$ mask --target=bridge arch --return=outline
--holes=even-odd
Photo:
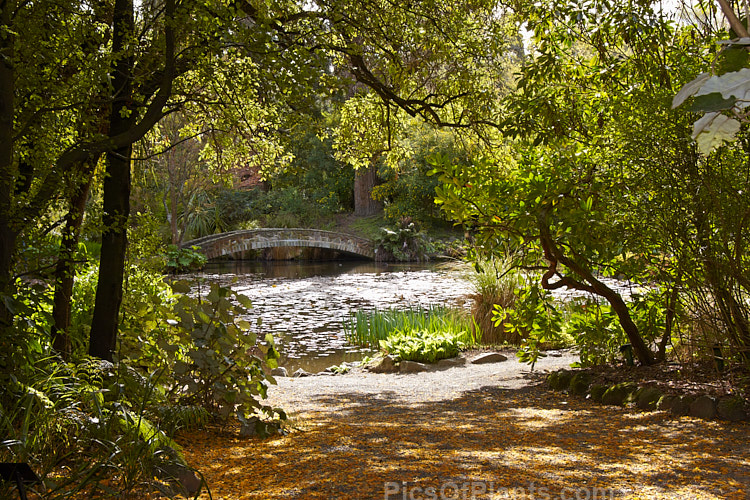
[[[212,235],[182,243],[182,247],[198,246],[209,260],[225,256],[235,256],[251,250],[257,250],[276,247],[310,247],[331,249],[370,259],[375,259],[375,249],[373,241],[348,234],[312,229],[261,228],[261,229],[241,230]]]

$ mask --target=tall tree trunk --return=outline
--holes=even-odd
[[[365,169],[361,168],[356,171],[354,185],[354,197],[355,215],[362,216],[369,216],[379,213],[383,208],[382,202],[372,199],[372,190],[377,184],[378,179],[377,174],[377,167],[372,165]]]
[[[89,355],[112,361],[116,344],[120,305],[122,300],[124,271],[127,241],[127,225],[129,214],[130,178],[132,143],[106,153],[106,173],[103,189],[104,228],[102,238],[101,261],[90,338]],[[113,53],[122,55],[115,65],[112,84],[116,93],[110,116],[110,136],[114,137],[131,129],[135,122],[134,117],[135,113],[131,112],[133,58],[127,45],[134,29],[133,0],[115,0],[113,23]]]
[[[87,166],[81,170],[86,180],[78,184],[70,201],[70,206],[62,233],[62,238],[59,255],[55,270],[55,286],[53,304],[53,321],[52,334],[53,348],[67,360],[72,348],[71,341],[68,331],[71,322],[72,296],[75,274],[75,266],[74,257],[80,237],[80,229],[82,225],[86,203],[90,189],[92,168]]]
[[[14,140],[14,120],[15,76],[13,66],[15,38],[11,24],[16,2],[12,0],[2,0],[0,4],[0,192],[0,299],[14,295],[13,270],[13,259],[15,254],[18,231],[13,224],[13,205],[12,201],[15,179],[13,164]],[[0,329],[10,326],[13,315],[4,300],[0,300]]]

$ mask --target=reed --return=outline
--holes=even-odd
[[[406,310],[392,309],[357,310],[344,321],[344,329],[347,340],[353,344],[367,346],[378,347],[381,340],[386,340],[396,332],[408,332],[413,331],[426,332],[430,334],[447,334],[454,337],[465,345],[473,345],[479,342],[474,332],[481,331],[476,326],[471,316],[463,311],[440,305],[432,305],[426,308],[421,306],[411,306]]]

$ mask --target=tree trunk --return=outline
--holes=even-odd
[[[361,168],[356,171],[354,185],[354,195],[355,215],[360,216],[368,216],[378,214],[383,208],[382,202],[372,199],[372,190],[377,184],[377,167],[372,165],[365,169]]]
[[[13,315],[3,299],[14,296],[13,269],[13,259],[15,254],[18,231],[13,226],[13,204],[12,199],[15,179],[13,166],[14,136],[14,120],[15,76],[13,66],[15,36],[11,25],[16,3],[11,0],[7,0],[0,2],[0,27],[3,31],[0,35],[0,329],[11,326]]]
[[[103,189],[104,228],[102,238],[101,260],[90,337],[89,355],[112,361],[115,352],[120,307],[122,298],[127,239],[127,226],[129,214],[130,178],[132,143],[106,153],[106,173]],[[115,0],[113,26],[113,53],[122,55],[115,65],[112,84],[116,93],[110,116],[110,137],[130,131],[133,125],[135,112],[131,112],[133,58],[127,46],[134,28],[133,0]]]
[[[86,166],[82,173],[86,179],[77,186],[70,202],[70,206],[63,229],[59,255],[55,270],[55,286],[52,315],[53,319],[52,336],[53,348],[67,360],[72,349],[71,341],[68,331],[71,321],[72,297],[75,274],[75,263],[73,259],[78,245],[85,208],[91,182],[91,173],[93,168]]]
[[[546,260],[550,263],[549,268],[542,279],[542,288],[550,290],[564,286],[596,294],[607,300],[617,316],[639,362],[643,365],[651,365],[655,363],[653,354],[643,339],[637,327],[629,313],[628,307],[620,295],[595,277],[587,268],[567,256],[554,242],[550,233],[547,209],[539,217],[540,242],[542,246]],[[549,283],[549,279],[555,275],[559,275],[558,263],[563,265],[582,279],[583,282],[567,276],[560,279],[554,283]]]

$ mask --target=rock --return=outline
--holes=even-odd
[[[202,484],[202,479],[194,470],[190,468],[179,453],[175,450],[169,447],[164,447],[165,455],[167,459],[155,467],[155,473],[159,478],[177,482],[177,492],[167,492],[176,497],[175,493],[180,493],[188,497],[193,497],[200,491]],[[174,486],[167,489],[175,489]]]
[[[300,368],[294,372],[292,376],[293,378],[306,377],[311,376],[311,373],[308,372],[301,368]]]
[[[708,395],[698,396],[690,405],[689,410],[690,416],[703,419],[714,419],[717,413],[717,406],[716,399]]]
[[[459,366],[463,366],[467,364],[467,359],[462,356],[455,356],[457,357],[442,359],[436,362],[436,367],[441,369]]]
[[[277,377],[288,377],[288,372],[286,368],[282,367],[276,367],[278,368],[274,368],[271,372],[271,375]]]
[[[560,391],[567,390],[569,386],[574,375],[573,371],[564,370],[560,370],[555,372],[548,377],[548,383],[551,389]]]
[[[471,364],[482,364],[495,363],[500,362],[507,361],[507,357],[499,353],[485,353],[477,356],[471,360]]]
[[[747,403],[741,396],[727,396],[720,399],[717,404],[717,413],[719,417],[724,420],[735,421],[741,421],[749,419],[745,408]]]
[[[690,407],[695,399],[693,396],[677,396],[673,401],[671,407],[671,413],[677,416],[681,416],[688,415],[690,411]]]
[[[583,395],[587,393],[590,383],[590,375],[586,372],[577,372],[572,377],[569,384],[568,389],[571,394],[579,395]]]
[[[394,373],[399,371],[399,368],[395,360],[392,356],[388,355],[372,364],[367,366],[369,370],[374,373]]]
[[[628,402],[630,402],[637,388],[632,382],[623,382],[613,386],[606,390],[602,396],[602,403],[606,405],[614,405],[621,406]]]
[[[672,412],[673,407],[675,403],[679,398],[679,396],[673,395],[663,395],[659,400],[656,405],[656,409],[659,410]]]
[[[595,402],[601,403],[603,395],[607,391],[608,387],[601,385],[597,385],[590,386],[589,394],[591,399]]]
[[[635,399],[637,407],[643,410],[651,410],[656,409],[657,402],[661,399],[662,393],[657,389],[653,387],[645,387],[638,390],[635,395]]]
[[[240,429],[239,435],[243,438],[255,437],[258,433],[258,426],[261,421],[258,417],[250,417],[243,422]]]
[[[428,366],[422,363],[411,361],[404,360],[400,362],[399,371],[402,374],[415,373],[424,372],[429,370]]]

